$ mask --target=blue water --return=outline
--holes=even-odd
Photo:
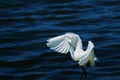
[[[63,34],[67,32],[73,32],[77,34],[81,37],[83,41],[84,49],[86,49],[89,40],[93,41],[95,45],[95,53],[99,60],[96,63],[96,67],[92,68],[88,67],[87,70],[88,74],[86,80],[120,80],[120,0],[0,0],[0,80],[80,80],[82,72],[81,68],[78,66],[77,62],[73,61],[69,54],[66,55],[55,52],[49,49],[46,45],[46,40],[52,37]]]

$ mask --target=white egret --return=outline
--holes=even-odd
[[[88,46],[86,50],[85,51],[83,50],[82,41],[80,37],[79,36],[79,35],[72,33],[68,33],[52,38],[48,39],[47,42],[48,42],[47,45],[51,49],[61,53],[66,54],[69,52],[70,52],[71,56],[74,61],[78,61],[78,64],[82,67],[83,71],[83,73],[84,73],[86,74],[84,78],[86,77],[87,73],[85,69],[86,64],[89,63],[91,67],[92,66],[95,66],[95,60],[97,59],[94,53],[94,46],[93,42],[89,41],[88,42]],[[82,75],[81,79],[83,77]]]

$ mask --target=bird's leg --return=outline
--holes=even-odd
[[[84,75],[84,71],[83,70],[82,73],[80,80],[82,80]],[[81,65],[82,71],[83,69],[83,67]]]
[[[85,73],[83,80],[85,80],[87,75],[87,72],[85,68],[84,69],[84,75]]]
[[[87,75],[87,71],[86,71],[84,66],[81,66],[82,70],[83,70],[82,75],[80,80],[85,80]]]

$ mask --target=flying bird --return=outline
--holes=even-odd
[[[74,33],[69,33],[71,32],[67,33],[66,33],[62,35],[51,38],[47,40],[47,46],[51,48],[49,49],[51,49],[60,53],[61,53],[65,54],[70,53],[71,56],[74,61],[77,61],[80,66],[83,70],[83,73],[81,77],[82,80],[83,76],[84,73],[85,74],[84,79],[85,80],[87,73],[85,69],[85,66],[89,63],[91,67],[95,66],[95,61],[97,60],[97,56],[96,58],[94,51],[94,47],[95,47],[93,42],[92,41],[88,41],[88,46],[86,50],[83,50],[83,47],[81,38],[79,37],[80,36]]]

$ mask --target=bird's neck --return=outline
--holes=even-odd
[[[80,39],[79,37],[76,45],[76,49],[74,50],[82,50],[83,52],[83,48],[82,41]]]

